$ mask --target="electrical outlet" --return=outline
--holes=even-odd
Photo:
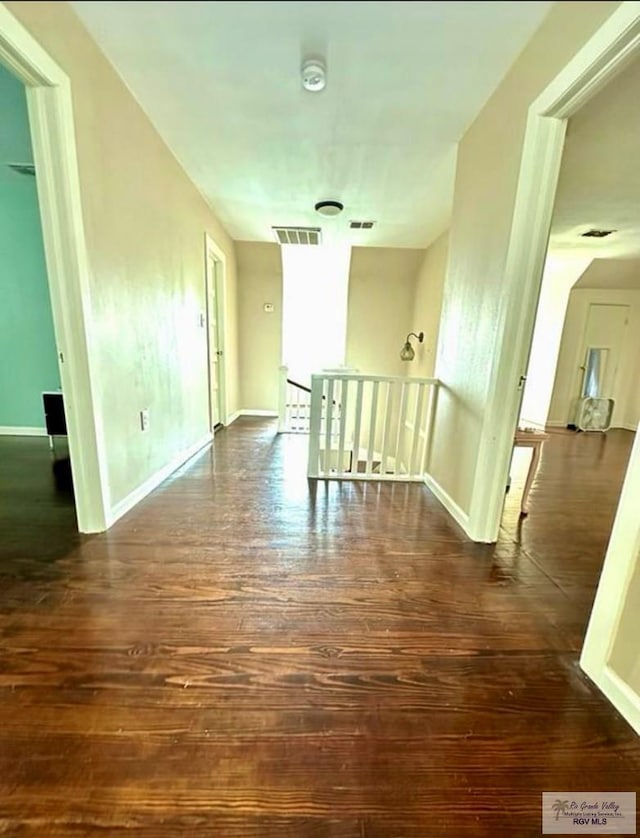
[[[149,427],[149,409],[144,409],[140,411],[140,427],[143,432],[147,431]]]
[[[273,313],[274,311],[274,305],[270,303],[265,303],[263,307],[265,312],[268,313]]]

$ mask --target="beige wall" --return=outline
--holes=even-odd
[[[544,88],[619,4],[615,2],[559,2],[553,6],[548,16],[462,139],[459,147],[448,263],[438,349],[436,375],[445,383],[440,393],[431,469],[434,478],[464,512],[469,512],[489,379],[495,349],[496,325],[504,280],[503,276],[528,108]]]
[[[407,334],[413,327],[413,314],[417,275],[424,257],[424,251],[415,249],[354,247],[351,254],[347,322],[346,364],[368,374],[393,375],[407,375],[409,363],[400,361],[399,354]]]
[[[227,380],[230,411],[237,408],[237,344],[234,247],[231,240],[69,6],[58,2],[7,2],[7,6],[71,78],[81,191],[90,269],[91,317],[93,324],[92,356],[106,446],[110,499],[113,506],[187,448],[200,440],[209,431],[206,332],[198,318],[205,309],[204,258],[204,232],[208,232],[227,256]],[[139,411],[144,407],[150,410],[150,429],[143,435],[139,428]]]
[[[563,426],[575,420],[575,400],[579,392],[582,380],[580,365],[585,362],[581,355],[590,304],[629,305],[629,322],[626,329],[616,381],[615,391],[611,394],[616,401],[613,419],[613,426],[635,428],[640,420],[640,401],[637,396],[640,385],[638,362],[640,355],[640,290],[623,290],[578,288],[571,291],[563,331],[548,419],[549,424]]]
[[[448,232],[438,238],[426,251],[416,279],[413,315],[411,330],[418,334],[421,330],[426,335],[422,344],[415,343],[416,357],[410,365],[409,374],[413,377],[433,377],[435,367],[437,346],[448,253]]]
[[[238,264],[240,371],[240,402],[242,409],[255,410],[278,410],[278,372],[282,357],[282,269],[281,250],[278,244],[250,242],[236,242],[236,249]],[[273,303],[274,310],[271,314],[264,311],[264,303]]]
[[[346,353],[345,363],[367,373],[395,375],[420,375],[419,369],[432,366],[446,251],[446,236],[442,236],[426,254],[423,250],[356,247],[352,249],[349,278]],[[273,243],[236,242],[238,269],[238,301],[240,356],[240,406],[248,410],[278,410],[278,371],[282,353],[282,264],[280,247]],[[399,353],[407,332],[413,330],[417,322],[427,335],[427,352],[408,365],[400,360]],[[275,306],[272,314],[265,313],[263,306],[268,302]],[[422,312],[417,316],[414,311],[417,304]]]

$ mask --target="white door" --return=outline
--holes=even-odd
[[[577,381],[577,396],[590,395],[606,398],[616,398],[616,389],[618,382],[618,373],[620,368],[626,328],[629,316],[629,306],[608,304],[591,304],[588,310],[586,324],[580,354],[580,369]],[[601,350],[596,353],[591,350]]]
[[[640,432],[637,432],[614,523],[580,661],[582,667],[636,731],[640,733],[640,518],[638,514],[638,498],[640,494]]]
[[[219,296],[219,264],[211,251],[207,248],[207,315],[209,370],[210,405],[211,425],[213,430],[222,422],[223,414],[222,404],[223,354],[221,335]]]

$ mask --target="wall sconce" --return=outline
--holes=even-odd
[[[422,343],[424,339],[424,332],[421,332],[417,334],[412,332],[408,333],[405,343],[401,350],[400,355],[401,360],[406,361],[412,361],[415,357],[415,351],[410,341],[410,337],[416,337],[419,343]]]

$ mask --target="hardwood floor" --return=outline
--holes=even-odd
[[[577,657],[633,435],[553,435],[545,450],[527,521],[516,521],[522,465],[516,463],[500,541],[491,547],[469,543],[425,487],[396,484],[306,483],[304,438],[277,437],[272,421],[242,419],[215,437],[215,453],[206,451],[104,535],[84,539],[74,534],[69,505],[41,501],[43,478],[33,458],[21,461],[18,449],[3,453],[0,636],[0,834],[26,836],[138,835],[237,838],[421,838],[431,836],[539,836],[542,790],[638,790],[640,741],[580,672]],[[20,511],[30,494],[37,500],[27,516]]]

